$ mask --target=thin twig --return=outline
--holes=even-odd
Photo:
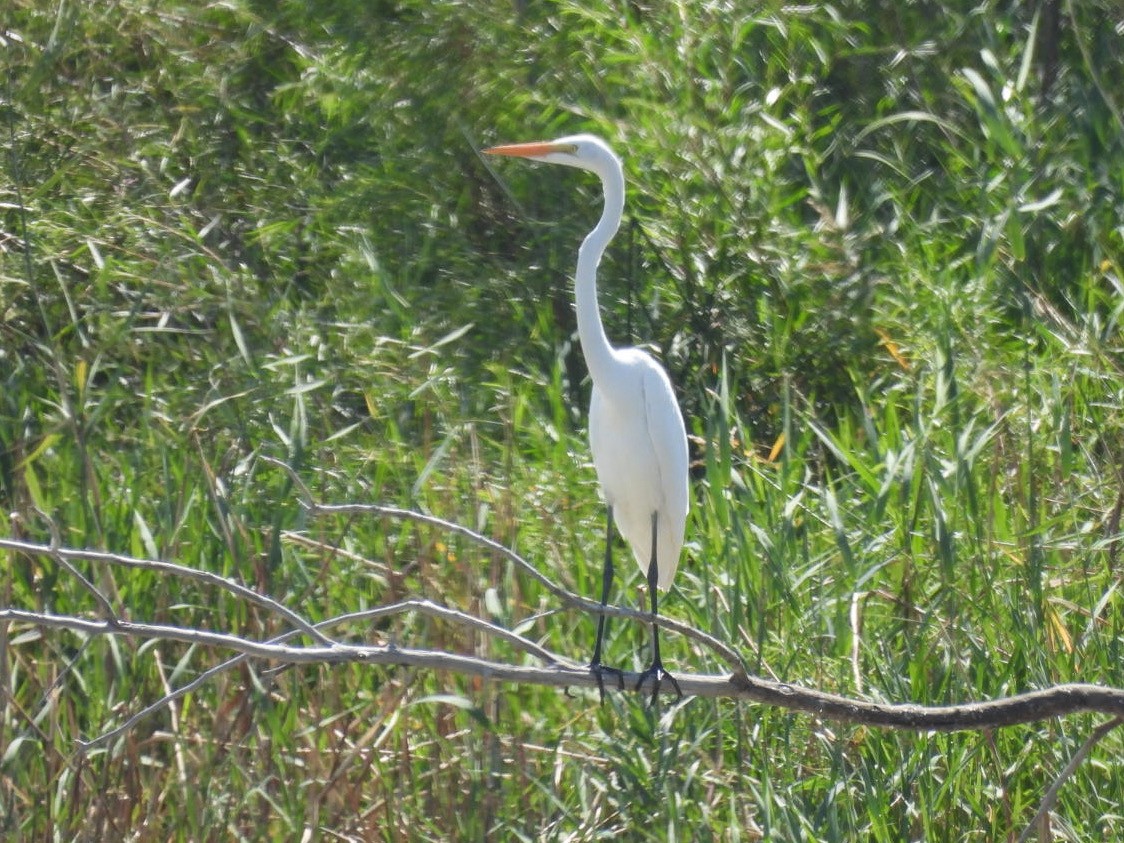
[[[79,751],[84,752],[107,745],[134,728],[138,723],[168,706],[207,683],[216,676],[248,660],[248,654],[241,653],[200,673],[197,677],[181,687],[169,691],[158,700],[146,706],[128,718],[118,726],[101,734],[92,740],[86,741],[80,739],[76,741]],[[270,643],[281,643],[296,636],[299,632],[292,630],[277,638],[271,639]]]
[[[324,646],[331,646],[333,642],[316,629],[305,619],[284,605],[233,580],[216,574],[165,561],[142,559],[119,554],[93,550],[60,548],[16,540],[0,538],[0,548],[35,555],[47,556],[57,560],[82,560],[156,571],[199,581],[225,590],[235,595],[278,614],[298,630]]]
[[[553,581],[508,547],[462,525],[416,511],[375,504],[358,504],[326,505],[318,502],[307,485],[292,467],[280,460],[262,455],[262,460],[284,470],[296,487],[304,505],[311,515],[326,514],[369,514],[430,525],[470,540],[514,563],[566,604],[586,612],[652,623],[700,643],[720,656],[735,675],[749,677],[749,670],[745,662],[737,651],[708,633],[667,617],[654,615],[622,607],[606,606],[578,595]]]
[[[417,611],[457,623],[461,623],[500,637],[516,646],[541,658],[548,664],[554,664],[576,669],[576,665],[516,633],[470,615],[450,609],[425,599],[411,599],[394,604],[349,613],[328,619],[315,624],[317,631],[351,622],[368,620],[408,611]],[[89,741],[78,741],[79,748],[84,751],[107,745],[132,729],[136,724],[207,683],[217,675],[234,667],[251,657],[243,652],[202,672],[199,676],[177,689],[168,691],[165,696],[140,710],[116,727]],[[293,630],[269,640],[268,644],[280,645],[296,636],[299,631]]]
[[[284,469],[292,478],[310,515],[331,514],[371,514],[435,526],[445,531],[468,539],[516,564],[554,595],[572,607],[591,613],[652,623],[700,643],[718,655],[735,675],[748,676],[749,670],[741,656],[731,647],[708,633],[673,619],[617,606],[603,606],[598,602],[584,598],[555,583],[516,553],[505,546],[464,526],[433,516],[410,510],[376,504],[351,504],[327,505],[318,503],[311,495],[307,487],[290,467],[271,457],[261,458]]]
[[[599,603],[582,597],[557,584],[508,547],[466,527],[440,518],[415,511],[377,504],[352,504],[328,505],[319,503],[297,472],[284,462],[267,455],[259,458],[285,471],[295,485],[305,507],[311,515],[328,514],[371,514],[433,526],[468,539],[516,564],[562,601],[584,611],[652,623],[653,615],[622,607],[603,606]],[[748,674],[748,669],[738,653],[724,643],[704,632],[669,618],[658,616],[653,619],[660,626],[696,640],[719,653],[735,673]]]
[[[412,611],[453,622],[498,638],[541,659],[546,665],[559,665],[577,669],[577,664],[510,630],[472,615],[446,607],[424,598],[411,598],[397,603],[347,614],[318,625],[337,625],[346,621],[363,620],[371,620]]]
[[[103,592],[94,585],[91,581],[75,568],[61,552],[62,546],[60,531],[57,522],[37,507],[36,511],[46,524],[50,535],[50,545],[46,555],[75,578],[92,597],[99,607],[102,617],[111,622],[116,621],[117,614],[110,601]]]
[[[1037,812],[1018,839],[1018,843],[1026,843],[1031,835],[1055,805],[1061,788],[1064,783],[1101,740],[1124,722],[1124,717],[1117,716],[1097,727],[1090,735],[1066,765],[1047,791]]]
[[[312,538],[302,533],[284,529],[280,534],[282,539],[312,550],[316,550],[332,556],[360,563],[384,575],[390,574],[390,567],[384,563],[377,562],[358,553],[321,541]]]

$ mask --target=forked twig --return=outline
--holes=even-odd
[[[425,598],[411,598],[390,605],[372,608],[343,615],[317,625],[318,627],[359,620],[371,620],[412,611],[449,621],[493,636],[535,656],[548,665],[557,665],[575,668],[579,667],[576,663],[547,649],[519,634],[478,617],[443,606]]]
[[[213,573],[165,561],[142,559],[119,554],[93,550],[63,548],[9,539],[0,538],[0,549],[7,549],[28,554],[44,556],[63,561],[82,560],[155,571],[194,580],[223,589],[237,596],[280,615],[298,631],[307,635],[321,645],[329,647],[333,644],[332,640],[318,631],[304,618],[279,602],[233,580]],[[106,599],[102,612],[109,611],[109,618],[116,618]],[[70,571],[84,580],[72,567],[68,566]]]
[[[116,612],[107,596],[99,589],[72,564],[61,551],[62,547],[61,536],[57,522],[36,506],[36,511],[46,524],[50,535],[50,542],[49,549],[46,555],[78,581],[81,586],[89,593],[99,607],[102,615],[108,621],[115,621],[117,617]]]
[[[285,470],[296,486],[306,509],[314,516],[320,514],[370,514],[434,526],[452,534],[462,536],[514,563],[567,605],[585,612],[652,623],[699,643],[719,655],[736,676],[749,676],[749,670],[741,656],[731,647],[708,633],[673,619],[617,606],[603,606],[598,602],[580,596],[557,584],[508,547],[466,527],[437,517],[410,510],[376,504],[355,504],[325,505],[316,501],[311,492],[291,467],[274,458],[263,456],[262,459]]]
[[[428,599],[408,599],[394,604],[362,610],[334,617],[315,624],[317,630],[333,627],[356,621],[367,621],[412,611],[454,622],[495,636],[543,660],[546,664],[577,668],[573,663],[516,633],[471,615],[439,605]],[[140,710],[116,727],[89,741],[78,741],[79,747],[84,751],[107,745],[129,731],[138,723],[202,686],[219,674],[235,667],[251,657],[249,653],[241,652],[235,656],[204,671],[194,679]],[[299,634],[296,629],[265,642],[269,645],[281,645]],[[338,644],[345,650],[354,645]],[[287,665],[293,662],[283,661]]]
[[[515,564],[567,605],[591,614],[639,620],[647,624],[655,624],[699,643],[718,654],[736,676],[749,676],[750,672],[740,654],[730,646],[712,635],[671,618],[617,606],[602,606],[595,600],[589,600],[561,586],[509,547],[460,524],[410,509],[372,504],[320,504],[297,472],[289,465],[271,456],[260,456],[261,460],[276,466],[288,474],[310,515],[374,515],[428,525],[465,538]]]
[[[555,583],[510,549],[464,526],[410,510],[373,504],[324,505],[309,501],[310,514],[375,514],[386,517],[428,524],[469,539],[490,550],[497,552],[520,567],[566,604],[585,612],[652,623],[696,641],[718,654],[735,675],[749,676],[748,668],[739,654],[725,643],[703,631],[671,618],[613,605],[602,606],[599,602],[582,597]]]

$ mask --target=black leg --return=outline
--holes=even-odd
[[[624,690],[623,673],[620,669],[605,667],[601,662],[604,633],[606,622],[605,614],[599,614],[594,652],[589,668],[596,678],[601,702],[604,703],[604,693],[603,674],[610,673],[617,675],[619,689]],[[608,506],[607,514],[605,552],[602,583],[601,606],[606,607],[614,572],[611,551],[612,543],[612,507]]]
[[[669,680],[673,686],[678,697],[682,699],[682,693],[676,679],[664,669],[660,655],[658,625],[653,621],[652,627],[653,649],[653,660],[651,666],[640,675],[636,688],[638,692],[649,677],[653,678],[652,705],[657,701],[661,683],[665,679]],[[657,535],[658,513],[652,513],[652,527],[651,556],[647,576],[650,597],[651,611],[654,618],[657,614],[657,590],[658,576],[657,553]]]

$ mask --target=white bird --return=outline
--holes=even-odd
[[[597,302],[596,271],[606,247],[619,228],[624,207],[624,176],[621,162],[608,145],[596,136],[581,134],[552,141],[497,146],[483,151],[489,154],[518,157],[584,169],[600,177],[605,195],[602,217],[579,248],[575,280],[575,295],[579,338],[593,384],[589,418],[589,438],[595,468],[608,508],[601,604],[605,607],[613,574],[611,547],[613,521],[629,544],[647,579],[653,616],[657,615],[657,590],[669,590],[681,555],[689,500],[687,439],[683,419],[668,375],[658,362],[640,348],[613,348],[604,331]],[[664,668],[660,656],[658,626],[652,623],[653,662],[637,681],[637,690],[651,677],[655,701],[662,679],[668,679],[681,696],[677,681]],[[623,688],[623,673],[600,664],[606,616],[600,615],[591,667],[603,696],[602,673],[614,673]]]

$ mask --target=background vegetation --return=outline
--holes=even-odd
[[[735,643],[762,674],[873,699],[937,703],[997,696],[1068,680],[1124,685],[1120,515],[1124,507],[1124,146],[1124,18],[1113,0],[948,3],[516,2],[509,5],[345,0],[185,2],[10,0],[0,34],[5,72],[0,125],[0,534],[46,541],[53,520],[66,544],[165,558],[238,577],[316,619],[419,594],[515,626],[576,659],[586,658],[594,627],[498,560],[433,530],[362,520],[306,520],[284,476],[257,456],[288,460],[326,502],[378,501],[423,509],[487,532],[579,592],[596,593],[602,515],[582,428],[589,385],[575,337],[569,279],[576,245],[599,211],[597,183],[570,171],[483,161],[483,144],[597,131],[624,153],[631,189],[627,225],[602,267],[601,303],[614,339],[649,344],[671,369],[692,435],[695,482],[688,550],[666,611]],[[189,648],[10,628],[0,629],[0,835],[7,839],[448,839],[999,840],[1016,834],[1095,721],[1083,717],[984,734],[908,735],[845,727],[762,707],[696,700],[656,713],[632,695],[592,698],[421,673],[343,667],[231,674],[89,758],[74,748],[224,656]],[[142,572],[86,570],[129,617],[271,636],[277,623],[216,592]],[[1067,785],[1042,840],[1124,837],[1122,737],[1115,732]],[[89,596],[54,564],[13,554],[4,559],[4,605],[92,614]],[[349,634],[516,659],[505,647],[419,617]],[[647,664],[642,628],[610,624],[609,659],[627,668]],[[669,636],[664,657],[675,671],[717,671],[712,657]],[[640,572],[626,569],[618,600],[640,605]]]

